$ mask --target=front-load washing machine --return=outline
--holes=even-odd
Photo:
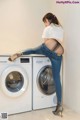
[[[31,111],[32,109],[32,58],[29,56],[23,56],[19,58],[13,62],[8,61],[9,56],[0,56],[0,112],[7,112],[9,114],[21,113],[22,112]]]
[[[36,56],[34,57],[33,58],[33,108],[34,110],[39,109],[46,108],[54,106],[56,106],[57,102],[57,99],[55,91],[55,87],[53,78],[52,73],[52,71],[50,59],[44,56]]]

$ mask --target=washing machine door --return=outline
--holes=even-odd
[[[27,73],[22,67],[16,66],[12,66],[8,67],[2,72],[1,77],[1,81],[0,79],[2,91],[8,96],[15,97],[22,95],[27,89],[28,87],[28,77]]]
[[[41,69],[38,74],[37,80],[37,84],[39,89],[43,94],[48,95],[53,95],[51,94],[55,93],[55,86],[53,77],[52,73],[52,69],[51,66],[46,66],[42,68]]]

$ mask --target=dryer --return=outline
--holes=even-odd
[[[21,113],[22,112],[31,111],[32,109],[32,57],[28,56],[23,56],[19,58],[13,62],[8,61],[9,56],[0,56],[0,112],[7,112],[9,114]]]
[[[57,102],[56,94],[55,90],[54,79],[53,81],[52,71],[50,59],[44,56],[34,56],[33,59],[33,110],[45,108],[56,106]]]

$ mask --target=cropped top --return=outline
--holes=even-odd
[[[49,26],[45,27],[44,32],[43,30],[42,38],[46,39],[45,38],[47,39],[52,38],[57,40],[62,46],[64,49],[63,40],[63,36],[64,32],[62,27],[59,25],[58,25],[51,23]]]

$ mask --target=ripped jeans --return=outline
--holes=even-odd
[[[52,67],[52,72],[54,80],[56,90],[57,100],[57,101],[60,105],[62,101],[62,91],[60,77],[60,71],[62,58],[62,54],[61,56],[59,56],[53,51],[52,51],[48,48],[47,47],[44,43],[42,44],[36,48],[32,49],[29,49],[22,52],[23,55],[36,54],[40,54],[44,55],[50,59]]]

